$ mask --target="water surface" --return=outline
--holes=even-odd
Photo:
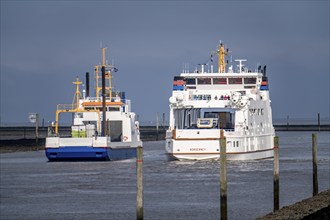
[[[38,152],[24,152],[1,154],[0,219],[135,219],[136,201],[136,172],[135,159],[121,161],[99,162],[48,162],[42,150]],[[164,141],[144,142],[144,219],[219,219],[220,213],[220,178],[218,161],[167,161],[164,151]],[[271,212],[273,208],[273,159],[241,162],[235,161],[230,161],[227,166],[228,194],[228,219],[253,219]],[[312,196],[312,189],[311,132],[276,132],[280,139],[280,207],[288,205]],[[319,192],[330,188],[330,132],[318,132]]]

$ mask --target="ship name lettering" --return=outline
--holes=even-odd
[[[207,149],[203,148],[190,148],[190,151],[205,151]]]

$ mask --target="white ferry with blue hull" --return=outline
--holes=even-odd
[[[268,80],[266,74],[266,66],[260,66],[255,70],[251,70],[244,66],[245,59],[235,60],[238,64],[236,69],[231,65],[229,66],[225,59],[228,53],[223,44],[220,44],[217,53],[219,54],[218,65],[218,72],[213,72],[213,64],[201,65],[199,69],[196,68],[194,72],[190,72],[186,70],[178,76],[174,76],[172,95],[169,100],[170,104],[170,121],[169,128],[166,133],[166,153],[171,159],[188,160],[219,159],[219,145],[220,131],[223,130],[227,141],[227,159],[232,160],[247,160],[267,158],[273,157],[273,138],[275,134],[272,122],[272,113],[270,103]],[[213,54],[210,60],[213,61]]]
[[[62,160],[114,160],[131,158],[136,156],[136,147],[143,145],[140,139],[139,124],[135,119],[135,113],[131,111],[131,104],[130,100],[126,99],[124,92],[113,92],[112,77],[112,71],[116,71],[116,68],[106,63],[105,58],[105,48],[102,48],[102,64],[95,66],[95,97],[89,96],[89,74],[86,72],[86,89],[81,93],[79,87],[82,83],[78,79],[74,82],[76,89],[73,104],[61,104],[57,106],[56,115],[56,121],[49,131],[49,135],[46,139],[45,149],[47,158],[51,161]],[[61,137],[59,130],[59,115],[63,113],[69,113],[73,114],[73,122],[71,128],[71,137]]]

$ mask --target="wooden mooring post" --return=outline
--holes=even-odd
[[[220,135],[220,206],[221,220],[227,220],[227,179],[226,160],[226,137],[225,139],[223,130],[221,130]]]
[[[137,179],[137,195],[136,200],[137,198],[136,215],[136,219],[139,220],[143,220],[143,148],[140,146],[137,147],[136,157],[136,161]]]
[[[36,136],[35,134],[36,138],[36,147],[38,151],[38,146],[39,132],[39,115],[40,114],[36,113],[36,119],[35,126],[35,130]]]
[[[158,111],[156,114],[156,129],[157,135],[156,140],[159,140],[159,120]]]
[[[317,165],[318,167],[317,154],[317,137],[316,133],[313,133],[312,136],[312,148],[313,166],[313,196],[314,196],[318,194],[318,170]]]
[[[279,139],[276,135],[274,138],[274,193],[274,207],[273,211],[275,212],[275,211],[279,210],[279,151],[278,153],[279,145]]]

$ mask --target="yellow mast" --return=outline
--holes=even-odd
[[[76,101],[75,105],[75,109],[73,106],[74,106],[74,103],[72,103],[72,108],[73,110],[77,110],[78,112],[79,106],[79,99],[81,96],[81,94],[79,90],[79,85],[83,83],[81,82],[80,82],[78,77],[77,77],[75,82],[72,83],[76,85],[76,91],[74,95],[74,100]]]
[[[225,50],[225,48],[223,44],[221,43],[219,44],[218,55],[218,72],[220,73],[224,73],[226,70],[226,64],[225,57],[228,53],[228,50]]]
[[[102,50],[102,66],[105,66],[105,52],[106,48],[105,47],[101,48]]]
[[[105,89],[107,94],[109,94],[109,98],[111,101],[112,97],[112,78],[111,69],[114,67],[106,63],[105,54],[107,48],[105,47],[102,48],[102,60],[101,65],[99,65],[95,66],[95,74],[96,86],[95,84],[96,96],[97,100],[101,100],[100,99],[102,96],[101,92],[102,88],[102,66],[106,67],[105,68],[106,73],[105,74],[106,84]]]

